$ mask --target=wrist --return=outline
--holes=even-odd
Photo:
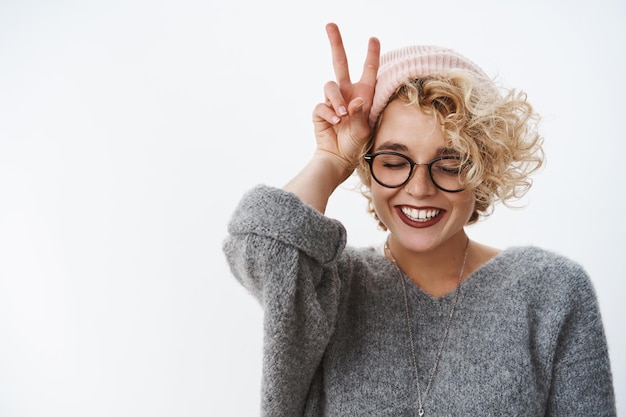
[[[328,200],[337,187],[347,179],[351,174],[353,170],[346,161],[329,152],[318,150],[306,166],[290,181],[285,185],[284,189],[291,192],[295,193],[301,200],[310,205],[324,214]]]
[[[355,168],[355,164],[333,153],[321,149],[317,149],[314,154],[311,163],[319,166],[320,171],[324,173],[324,180],[329,184],[334,184],[333,189],[340,185],[351,176]]]

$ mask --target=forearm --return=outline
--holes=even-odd
[[[332,155],[318,151],[305,167],[290,181],[283,187],[285,191],[291,192],[298,196],[303,202],[311,206],[320,212],[324,213],[329,199],[335,189],[349,177],[352,171],[344,166]]]

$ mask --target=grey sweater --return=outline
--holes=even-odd
[[[261,415],[266,416],[417,416],[417,390],[410,349],[401,280],[406,281],[421,387],[424,392],[449,313],[454,294],[436,299],[422,292],[375,248],[356,249],[347,246],[344,226],[302,203],[294,194],[260,185],[246,194],[231,219],[223,249],[235,277],[258,299],[264,310],[264,350]],[[572,416],[580,413],[593,416],[616,416],[615,403],[605,336],[595,295],[589,279],[581,267],[564,257],[533,247],[509,248],[469,276],[462,284],[460,298],[441,361],[424,406],[427,416]]]

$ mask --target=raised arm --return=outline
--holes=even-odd
[[[369,111],[372,104],[380,55],[380,44],[377,38],[369,38],[368,50],[360,80],[355,83],[351,82],[347,58],[339,29],[334,23],[328,23],[326,29],[331,48],[333,66],[336,79],[325,84],[324,89],[325,102],[317,104],[313,112],[313,121],[317,147],[311,161],[283,188],[296,194],[301,199],[324,214],[329,197],[336,188],[351,175],[356,166],[357,158],[362,147],[368,140],[370,129],[368,122]]]

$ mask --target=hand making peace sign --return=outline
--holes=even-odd
[[[336,24],[330,22],[326,28],[331,47],[333,64],[336,80],[326,83],[324,87],[325,102],[317,104],[313,113],[313,119],[318,151],[331,154],[343,168],[351,173],[356,165],[356,159],[362,146],[367,142],[370,132],[368,118],[373,99],[380,56],[380,44],[377,38],[369,38],[368,50],[360,80],[356,83],[351,82],[347,58],[340,33]]]

